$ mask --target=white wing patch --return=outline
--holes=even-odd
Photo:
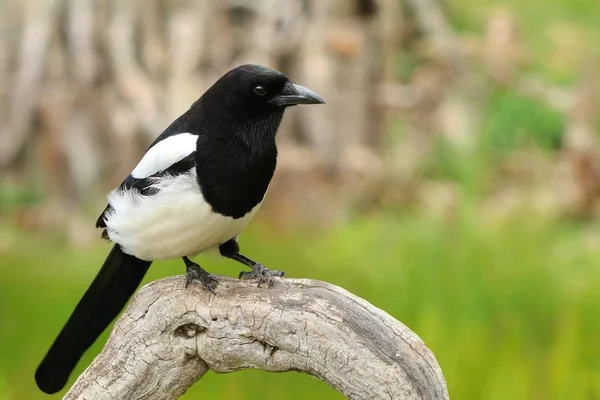
[[[181,133],[167,138],[159,142],[149,149],[131,173],[132,178],[141,179],[146,178],[151,175],[164,170],[187,156],[196,150],[196,144],[198,136],[188,133]]]

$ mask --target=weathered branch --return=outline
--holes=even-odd
[[[209,294],[195,284],[185,289],[183,277],[172,277],[150,283],[141,289],[116,324],[104,349],[70,389],[64,399],[174,399],[181,395],[210,369],[220,374],[250,368],[279,372],[294,370],[308,373],[325,381],[350,399],[448,399],[445,381],[434,355],[417,336],[401,323],[366,301],[332,284],[308,279],[277,280],[270,289],[257,288],[255,282],[246,282],[221,276],[216,295]]]

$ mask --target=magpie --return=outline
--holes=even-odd
[[[258,286],[271,284],[274,276],[284,276],[281,271],[271,271],[261,264],[241,254],[237,239],[260,207],[276,167],[277,151],[275,137],[286,107],[302,104],[325,104],[324,100],[316,93],[291,81],[282,73],[260,65],[242,65],[226,73],[178,118],[154,141],[128,177],[108,195],[108,205],[98,219],[96,226],[103,229],[102,236],[115,243],[103,265],[37,369],[35,375],[36,384],[45,393],[52,394],[62,389],[80,358],[123,308],[140,283],[154,260],[181,258],[186,266],[186,286],[195,281],[213,293],[219,281],[188,257],[217,248],[221,255],[251,268],[251,272],[241,272],[240,279],[258,279]]]

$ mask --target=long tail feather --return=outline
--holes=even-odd
[[[98,274],[78,304],[70,317],[37,369],[35,375],[35,379],[38,386],[43,392],[50,394],[60,391],[65,385],[71,373],[81,357],[125,306],[131,296],[139,285],[151,264],[151,262],[141,260],[133,256],[123,253],[118,244],[111,251]]]

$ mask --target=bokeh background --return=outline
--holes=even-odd
[[[453,399],[600,399],[600,172],[599,121],[600,1],[588,0],[0,0],[0,399],[43,399],[33,380],[34,369],[97,271],[109,249],[93,226],[105,203],[105,194],[126,176],[152,140],[219,76],[238,63],[255,62],[276,68],[326,97],[328,106],[288,110],[279,137],[279,168],[262,210],[240,240],[246,254],[291,276],[327,280],[354,292],[410,326],[437,355]],[[319,380],[295,373],[280,374],[246,371],[227,375],[207,374],[183,398],[262,399],[342,398]],[[210,271],[237,276],[240,266],[209,254],[198,259]],[[146,281],[184,272],[180,261],[155,263]],[[106,336],[90,350],[76,372],[81,372],[101,347]]]

